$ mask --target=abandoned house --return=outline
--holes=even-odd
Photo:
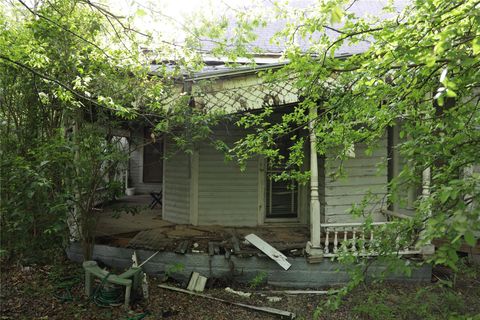
[[[195,271],[211,276],[231,275],[247,280],[262,270],[266,272],[270,283],[294,287],[314,287],[346,281],[348,275],[336,272],[337,266],[327,258],[337,256],[343,241],[354,239],[350,250],[358,250],[359,254],[368,255],[368,248],[354,243],[356,238],[364,244],[375,237],[374,231],[362,232],[362,218],[352,216],[348,211],[368,194],[377,196],[365,210],[373,213],[374,225],[380,227],[392,218],[407,218],[413,209],[412,204],[422,192],[421,188],[412,189],[404,195],[406,201],[387,208],[386,202],[381,200],[386,193],[388,181],[400,171],[405,162],[394,147],[400,140],[398,127],[388,130],[370,155],[366,154],[364,144],[355,145],[350,158],[345,163],[346,178],[333,179],[332,175],[339,165],[334,153],[320,157],[315,150],[316,138],[311,129],[302,133],[306,137],[304,169],[311,172],[310,182],[306,184],[276,180],[271,176],[284,168],[272,167],[261,156],[248,160],[245,172],[233,161],[226,161],[223,153],[217,150],[207,141],[196,144],[191,155],[178,150],[174,142],[167,138],[151,141],[149,129],[138,125],[127,134],[132,151],[128,169],[129,187],[135,188],[135,194],[121,199],[116,208],[136,204],[140,211],[133,215],[123,213],[119,219],[109,217],[107,208],[99,220],[94,257],[110,265],[127,266],[133,249],[141,256],[148,257],[152,250],[163,252],[145,266],[147,272],[155,273],[181,262],[185,267],[184,274]],[[268,53],[258,58],[257,67],[228,68],[217,61],[208,63],[203,71],[183,80],[182,88],[188,87],[196,105],[213,111],[219,108],[229,114],[260,110],[267,105],[275,107],[274,117],[279,117],[298,103],[299,97],[295,88],[288,82],[265,83],[259,72],[263,70],[282,67],[278,60],[284,48],[268,44],[262,48]],[[253,232],[278,250],[286,254],[291,268],[285,270],[244,241],[243,237]],[[232,122],[226,121],[213,128],[213,135],[231,145],[247,133],[236,125]],[[361,14],[380,12],[383,5],[377,1],[358,1],[349,9]],[[353,55],[364,51],[368,44],[360,43],[354,46],[346,44],[336,52],[338,57]],[[412,281],[430,280],[430,266],[424,266],[412,274]],[[423,248],[412,246],[398,249],[399,253],[410,257],[421,256]],[[275,30],[264,30],[254,45],[266,44]],[[288,138],[278,142],[279,152],[287,152],[290,143]],[[71,247],[69,255],[74,259],[79,259],[80,249]],[[424,171],[424,187],[428,188],[429,173]],[[201,84],[208,79],[208,90]]]

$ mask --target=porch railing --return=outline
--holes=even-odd
[[[325,223],[321,225],[321,240],[323,248],[323,257],[335,257],[345,252],[350,252],[358,256],[375,256],[379,254],[379,243],[377,239],[379,231],[384,225],[392,223],[388,221],[386,222],[375,222],[371,224],[368,230],[365,229],[363,223]],[[407,255],[418,254],[421,252],[412,244],[401,244],[399,236],[392,244],[392,254]]]

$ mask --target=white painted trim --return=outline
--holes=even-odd
[[[265,216],[266,212],[265,207],[266,209],[266,190],[265,186],[266,178],[266,170],[265,159],[260,156],[258,160],[258,201],[257,224],[262,226],[266,221]]]
[[[310,109],[309,133],[310,141],[310,169],[311,173],[310,180],[310,243],[313,248],[319,248],[321,240],[321,219],[319,195],[319,182],[318,165],[316,137],[315,128],[316,123],[315,119],[318,117],[317,108],[316,106]]]
[[[145,138],[145,134],[144,132],[145,128],[142,128],[141,138],[140,144],[140,148],[138,149],[140,153],[139,160],[139,183],[144,184],[145,184],[144,179],[144,173],[143,175],[144,167],[144,150]]]
[[[266,218],[265,216],[264,222],[267,223],[288,223],[301,224],[301,220],[298,216],[294,218]]]
[[[190,214],[190,224],[194,225],[194,226],[198,225],[198,219],[199,221],[198,212],[198,204],[199,190],[198,186],[199,174],[199,150],[194,150],[191,156],[190,167],[190,204],[189,208]]]
[[[165,209],[164,211],[165,205],[165,196],[166,190],[165,186],[166,170],[167,163],[165,155],[167,154],[167,140],[165,136],[164,135],[163,144],[163,158],[162,163],[163,161],[162,176],[162,219],[165,219]]]

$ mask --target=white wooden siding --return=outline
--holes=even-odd
[[[176,150],[175,144],[171,141],[166,140],[166,159],[164,163],[164,172],[163,207],[163,218],[166,220],[177,223],[189,223],[190,205],[190,161],[189,156],[182,151]]]
[[[257,225],[258,207],[258,198],[259,194],[258,187],[258,175],[259,171],[257,158],[248,162],[246,171],[242,172],[237,164],[232,161],[225,161],[224,154],[216,150],[205,142],[199,146],[198,198],[198,221],[199,225],[251,226]],[[241,138],[241,130],[229,127],[228,131],[223,128],[216,128],[215,135],[223,139],[229,144]]]
[[[379,142],[371,156],[365,154],[366,146],[362,144],[355,145],[355,158],[351,158],[343,162],[346,177],[342,178],[332,179],[332,173],[340,166],[340,161],[336,160],[330,161],[327,160],[325,166],[325,186],[324,211],[325,217],[324,221],[328,223],[353,222],[361,222],[362,218],[355,218],[348,213],[353,204],[359,204],[364,198],[369,193],[376,195],[376,200],[366,207],[366,212],[372,211],[377,212],[382,208],[380,203],[376,203],[384,197],[387,192],[388,175],[386,162],[387,160],[387,142],[386,137]],[[374,215],[374,221],[384,221],[384,218],[379,212]],[[334,153],[327,154],[327,159],[336,157]]]

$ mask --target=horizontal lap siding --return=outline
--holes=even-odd
[[[355,151],[356,157],[343,161],[345,177],[334,180],[330,176],[340,165],[340,161],[336,160],[326,164],[325,171],[325,221],[329,223],[352,222],[361,222],[363,219],[354,217],[348,213],[354,204],[360,204],[365,197],[370,194],[376,195],[374,198],[369,198],[369,203],[366,208],[366,214],[371,211],[375,212],[374,217],[375,221],[384,221],[384,217],[377,212],[382,208],[382,200],[387,192],[388,179],[386,162],[387,156],[387,143],[386,138],[381,140],[370,157],[365,154],[366,146],[361,144],[355,145]],[[336,156],[331,153],[330,158]]]
[[[206,143],[199,146],[198,207],[198,219],[200,225],[252,226],[257,225],[258,201],[258,161],[255,159],[248,162],[246,171],[241,172],[238,164],[232,161],[226,162],[223,154]],[[215,132],[216,136],[221,138],[230,145],[235,141],[241,138],[242,133],[239,129],[229,128],[228,132],[219,128]]]
[[[188,155],[181,151],[176,151],[175,144],[171,141],[167,141],[167,158],[165,162],[165,167],[164,182],[165,186],[164,191],[164,219],[177,223],[189,223],[189,218],[190,180],[190,164]]]

